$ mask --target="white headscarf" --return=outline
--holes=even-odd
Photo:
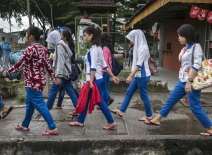
[[[137,54],[139,49],[140,51],[140,47],[142,50],[149,50],[148,47],[146,39],[144,33],[140,30],[133,30],[125,37],[127,38],[132,42],[134,43],[133,51],[135,50]]]
[[[61,39],[60,33],[56,30],[55,30],[51,32],[48,36],[46,40],[46,42],[53,44],[54,44],[55,47]]]
[[[140,64],[141,58],[143,62],[145,66],[149,65],[148,64],[148,60],[150,56],[149,51],[148,45],[144,34],[141,30],[133,30],[125,37],[128,39],[132,42],[134,43],[133,50],[133,57],[132,68],[131,70],[133,71],[135,67],[139,62]],[[141,75],[140,71],[138,71],[135,76],[138,77],[142,76]],[[144,55],[145,55],[145,58],[142,58]],[[148,68],[148,67],[144,67],[147,68]]]

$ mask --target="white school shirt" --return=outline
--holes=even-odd
[[[185,47],[181,50],[181,51],[178,58],[179,58],[179,62],[181,57],[181,67],[179,73],[179,80],[182,82],[187,82],[189,77],[188,74],[188,68],[189,66],[193,69],[197,71],[201,68],[202,59],[203,55],[203,51],[200,44],[196,44],[195,46],[194,55],[193,66],[192,63],[192,53],[194,46],[195,45],[189,45],[187,49],[187,51]],[[186,51],[184,54],[185,49]]]
[[[136,73],[134,77],[147,77],[151,75],[149,68],[148,61],[150,57],[149,50],[144,50],[143,51],[142,46],[139,47],[142,49],[137,50],[139,51],[133,50],[133,58],[132,67],[131,71],[133,71],[136,66],[140,68],[139,69]]]
[[[103,78],[102,73],[102,69],[106,69],[107,67],[106,63],[104,59],[102,47],[100,46],[93,45],[86,54],[85,58],[86,60],[86,81],[89,81],[90,79],[90,71],[96,71],[95,73],[95,77],[93,77],[97,80]]]

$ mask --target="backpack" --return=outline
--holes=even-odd
[[[119,63],[115,57],[113,56],[115,55],[110,56],[112,57],[112,72],[114,75],[115,76],[119,75],[119,74],[121,71],[121,67]]]
[[[155,61],[150,57],[148,61],[148,63],[151,75],[156,75],[158,72],[157,65]]]
[[[70,73],[70,80],[72,81],[76,81],[79,77],[79,75],[81,72],[78,65],[76,61],[73,57],[73,55],[69,61],[71,65],[71,72],[70,69],[65,65],[67,64],[64,64],[66,68]],[[67,54],[68,54],[68,53],[64,45],[60,44],[57,45],[61,45],[64,49]]]

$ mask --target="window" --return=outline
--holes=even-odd
[[[166,51],[167,50],[171,50],[171,43],[167,43]]]

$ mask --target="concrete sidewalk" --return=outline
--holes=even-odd
[[[0,120],[0,155],[53,155],[114,155],[192,155],[192,152],[201,155],[211,154],[212,150],[211,145],[212,137],[200,136],[199,133],[205,130],[191,112],[190,109],[179,102],[171,111],[167,118],[163,119],[161,123],[163,127],[153,126],[149,126],[138,120],[139,117],[145,115],[143,103],[141,102],[138,92],[133,97],[127,110],[123,118],[117,116],[112,114],[118,126],[118,130],[108,131],[101,128],[107,123],[105,118],[101,111],[95,110],[92,115],[88,113],[84,127],[71,127],[67,124],[71,121],[75,121],[77,117],[71,117],[68,113],[73,107],[70,99],[64,99],[62,110],[51,110],[51,113],[59,130],[59,135],[55,136],[41,136],[42,131],[46,130],[47,125],[42,117],[33,117],[33,118],[29,127],[31,131],[27,132],[24,132],[13,130],[16,125],[21,123],[25,113],[25,108],[19,105],[19,108],[15,108],[7,118],[3,120]],[[153,111],[155,116],[163,105],[169,93],[149,93]],[[204,94],[203,92],[202,97],[208,103],[204,108],[211,120],[212,118],[212,107],[210,94]],[[117,108],[122,102],[125,95],[124,93],[111,93],[115,100],[115,101],[109,108]],[[14,98],[9,100],[2,100],[6,105],[10,105],[18,107],[18,103]]]

